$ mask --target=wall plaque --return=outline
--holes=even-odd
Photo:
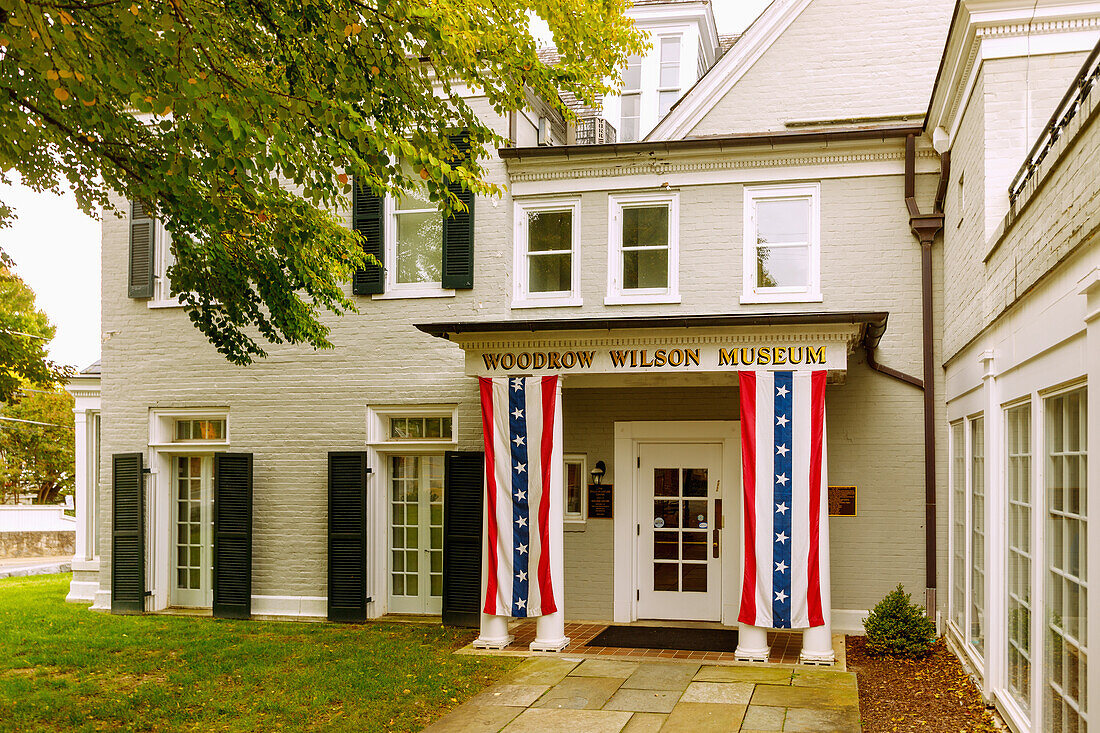
[[[856,486],[828,486],[829,516],[856,516],[856,498],[857,490]]]
[[[587,496],[588,500],[588,509],[587,518],[591,519],[596,518],[613,518],[612,484],[589,484]]]

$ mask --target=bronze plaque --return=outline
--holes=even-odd
[[[857,491],[856,486],[828,486],[829,512],[829,516],[856,516],[856,495]]]
[[[587,497],[588,503],[588,509],[587,518],[591,519],[596,518],[613,518],[612,484],[589,484]]]

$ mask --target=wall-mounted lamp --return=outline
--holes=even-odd
[[[602,477],[604,476],[606,469],[605,463],[601,460],[596,462],[595,466],[590,472],[595,485],[600,485]]]

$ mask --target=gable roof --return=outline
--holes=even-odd
[[[721,100],[813,0],[774,0],[737,39],[730,49],[673,106],[668,114],[646,137],[646,141],[668,140],[686,136],[701,120],[714,104]]]

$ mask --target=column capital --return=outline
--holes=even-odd
[[[1100,267],[1093,269],[1078,281],[1078,293],[1086,297],[1086,312],[1084,320],[1087,324],[1100,316]]]

